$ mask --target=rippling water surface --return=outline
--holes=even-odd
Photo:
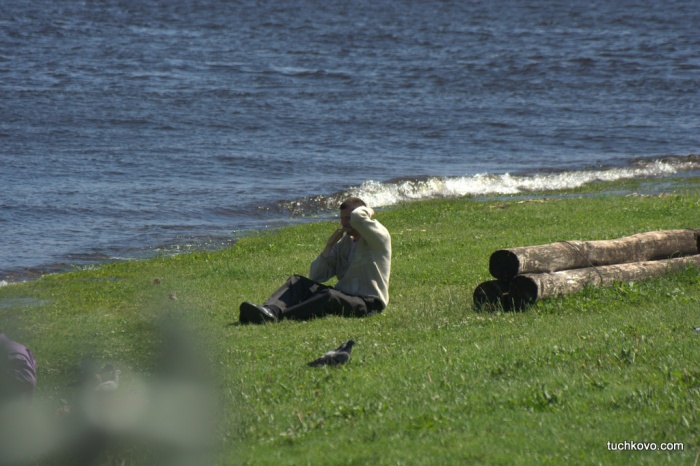
[[[555,189],[610,179],[679,176],[700,170],[700,33],[700,9],[690,0],[616,2],[464,1],[206,1],[152,0],[107,2],[38,0],[33,2],[4,2],[0,7],[0,229],[0,280],[10,281],[79,265],[191,248],[220,247],[234,240],[237,232],[321,217],[345,192],[359,193],[375,206],[428,197],[514,193],[534,189]]]

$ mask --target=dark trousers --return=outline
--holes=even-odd
[[[383,311],[383,303],[377,299],[347,295],[329,286],[321,284],[299,275],[293,275],[278,290],[274,292],[264,305],[278,312],[278,319],[304,320],[331,315],[336,315],[350,317],[362,317]]]

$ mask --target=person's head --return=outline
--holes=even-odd
[[[361,199],[357,197],[348,197],[342,202],[340,206],[340,210],[349,210],[351,212],[358,207],[362,206],[366,206],[366,203]]]
[[[359,198],[355,197],[349,197],[342,202],[340,206],[340,213],[341,227],[349,229],[349,234],[355,238],[359,236],[358,232],[353,229],[350,224],[351,213],[357,208],[362,206],[366,206],[365,202]]]

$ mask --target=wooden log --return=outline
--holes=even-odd
[[[518,275],[510,282],[509,295],[513,301],[516,308],[520,308],[528,304],[534,303],[536,300],[578,292],[588,285],[597,286],[607,286],[615,282],[634,281],[662,275],[676,269],[691,265],[700,268],[700,254],[692,256],[654,261],[648,261],[560,271],[551,273]]]
[[[473,300],[476,311],[486,311],[513,310],[513,305],[512,300],[509,295],[509,281],[503,280],[491,280],[482,283],[477,286],[473,294]]]
[[[489,267],[491,274],[498,279],[509,280],[517,275],[529,273],[550,273],[556,271],[625,263],[659,260],[698,254],[700,250],[698,236],[700,230],[685,229],[648,232],[611,240],[583,241],[565,241],[542,245],[511,248],[496,251],[491,255]]]

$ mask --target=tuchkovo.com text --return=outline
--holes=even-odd
[[[677,442],[660,443],[652,442],[643,442],[625,441],[623,442],[607,442],[607,449],[613,451],[684,451],[684,444]]]

